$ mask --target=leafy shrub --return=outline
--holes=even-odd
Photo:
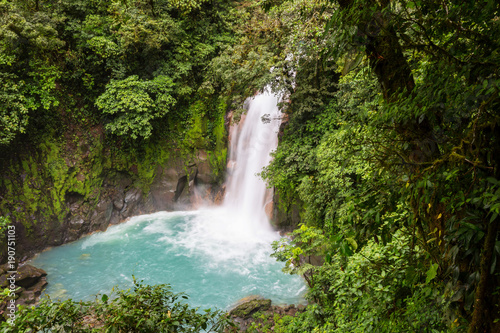
[[[106,87],[106,91],[96,100],[96,104],[105,114],[112,115],[110,122],[106,125],[106,129],[112,133],[121,136],[129,136],[133,139],[140,137],[146,139],[151,136],[153,127],[152,120],[164,116],[177,101],[170,94],[174,84],[172,80],[165,76],[158,76],[154,80],[146,81],[140,80],[135,74],[123,80],[112,80]]]
[[[316,323],[318,332],[413,332],[425,327],[425,332],[444,332],[451,328],[456,317],[449,318],[449,322],[444,320],[450,299],[444,297],[444,286],[435,280],[437,264],[426,266],[426,258],[420,254],[421,249],[412,243],[411,235],[403,229],[396,232],[387,244],[370,240],[359,250],[354,243],[347,241],[351,251],[346,252],[342,249],[343,245],[328,239],[319,229],[303,226],[293,233],[294,238],[291,242],[286,240],[274,243],[274,256],[286,263],[285,272],[304,275],[310,286],[307,297],[314,305],[308,307],[308,311],[301,316],[282,323],[284,332],[294,332],[308,322]],[[328,259],[321,267],[310,264],[308,259],[309,255],[323,255]]]
[[[228,326],[234,326],[222,311],[205,310],[200,312],[198,308],[192,308],[179,300],[189,298],[185,295],[172,293],[170,286],[165,284],[151,286],[142,284],[134,279],[134,290],[121,290],[116,293],[116,299],[104,295],[91,302],[77,302],[70,300],[60,302],[52,302],[49,298],[45,299],[37,306],[20,308],[13,324],[5,322],[0,326],[2,332],[136,332],[221,332]]]

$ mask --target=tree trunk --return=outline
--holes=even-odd
[[[390,19],[384,16],[381,11],[377,11],[370,22],[359,22],[358,27],[359,31],[366,39],[366,54],[370,61],[370,65],[376,74],[386,101],[391,102],[397,99],[396,94],[404,89],[408,95],[415,86],[411,70],[403,54],[400,43],[395,31],[390,25]],[[338,0],[342,9],[348,9],[353,4],[354,0]],[[389,4],[387,0],[384,4],[386,6]],[[370,3],[373,1],[366,1]]]
[[[154,2],[154,0],[149,0],[150,5],[151,9],[152,16],[155,17],[156,17],[155,7]]]
[[[480,280],[475,292],[475,300],[471,323],[469,327],[468,333],[498,332],[498,324],[493,323],[499,312],[499,297],[494,292],[495,286],[498,281],[494,274],[499,270],[495,267],[496,271],[491,275],[491,269],[495,247],[498,236],[500,217],[498,217],[488,224],[486,237],[484,241],[481,257],[480,268]],[[500,126],[496,125],[493,129],[490,128],[483,130],[483,135],[489,137],[494,170],[493,175],[496,179],[500,179]],[[496,330],[493,328],[496,324]]]
[[[379,5],[380,9],[371,17],[369,22],[357,22],[359,34],[364,37],[366,54],[370,62],[370,66],[375,72],[385,100],[389,103],[395,102],[399,99],[410,96],[416,85],[409,65],[404,55],[395,30],[391,23],[391,16],[383,13],[383,9],[390,5],[390,0],[382,0],[375,3],[374,0],[366,0],[366,6]],[[413,149],[407,159],[413,162],[420,163],[438,155],[438,151],[431,125],[426,117],[405,123],[395,123],[395,130]],[[351,8],[356,0],[338,0],[342,10],[364,10],[361,8]]]
[[[412,74],[409,66],[403,54],[400,43],[394,30],[389,24],[389,20],[383,17],[383,13],[377,12],[372,22],[366,24],[364,34],[367,36],[368,42],[366,46],[366,54],[382,88],[384,99],[388,102],[393,102],[397,100],[397,94],[404,90],[406,95],[410,94],[415,86]]]
[[[488,224],[487,233],[482,252],[480,267],[480,280],[475,293],[475,300],[473,314],[468,333],[481,333],[490,332],[490,324],[494,321],[491,317],[492,307],[490,306],[489,297],[494,291],[492,287],[490,269],[493,258],[493,253],[497,237],[498,229],[498,218]]]

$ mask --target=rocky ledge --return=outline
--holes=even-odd
[[[10,290],[13,295],[13,299],[9,294],[4,302],[0,302],[0,314],[5,317],[9,313],[10,309],[11,299],[15,300],[13,310],[20,305],[31,305],[35,304],[47,284],[46,277],[47,273],[42,269],[37,268],[31,265],[27,264],[18,267],[17,272],[11,272],[7,263],[3,265],[0,268],[0,286],[3,291],[6,288]]]

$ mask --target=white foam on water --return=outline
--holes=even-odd
[[[244,266],[253,265],[264,265],[269,262],[272,241],[279,239],[279,235],[272,229],[265,211],[266,200],[270,200],[271,194],[265,182],[256,175],[271,161],[270,153],[277,147],[277,134],[279,123],[280,112],[277,106],[279,98],[269,93],[265,93],[248,100],[248,111],[240,124],[234,124],[231,129],[230,165],[234,165],[226,185],[227,190],[222,207],[213,208],[202,208],[195,213],[177,230],[172,230],[164,219],[153,222],[142,230],[146,233],[162,235],[157,241],[165,244],[166,253],[175,253],[179,255],[204,257],[202,261],[208,269],[224,269],[236,271],[244,275],[249,275],[250,271]],[[263,116],[270,119],[267,123],[262,120]]]
[[[141,224],[151,221],[159,222],[158,226],[161,228],[166,227],[160,222],[166,219],[179,216],[186,216],[193,215],[195,212],[189,212],[182,211],[178,212],[159,212],[145,215],[135,216],[123,223],[109,227],[105,232],[98,232],[84,238],[80,248],[84,249],[103,243],[121,242],[126,241],[129,236],[128,233],[135,234],[140,228]],[[152,227],[148,226],[152,233],[154,233],[154,226]]]

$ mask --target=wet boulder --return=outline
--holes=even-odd
[[[271,306],[271,299],[264,299],[260,297],[256,296],[257,297],[250,297],[237,303],[240,303],[229,312],[230,316],[239,318],[246,319],[250,318],[254,313],[268,310]]]
[[[28,288],[35,285],[41,278],[46,276],[48,274],[42,269],[40,269],[28,264],[25,265],[18,268],[16,276],[15,275],[16,281],[16,285],[21,287]]]

